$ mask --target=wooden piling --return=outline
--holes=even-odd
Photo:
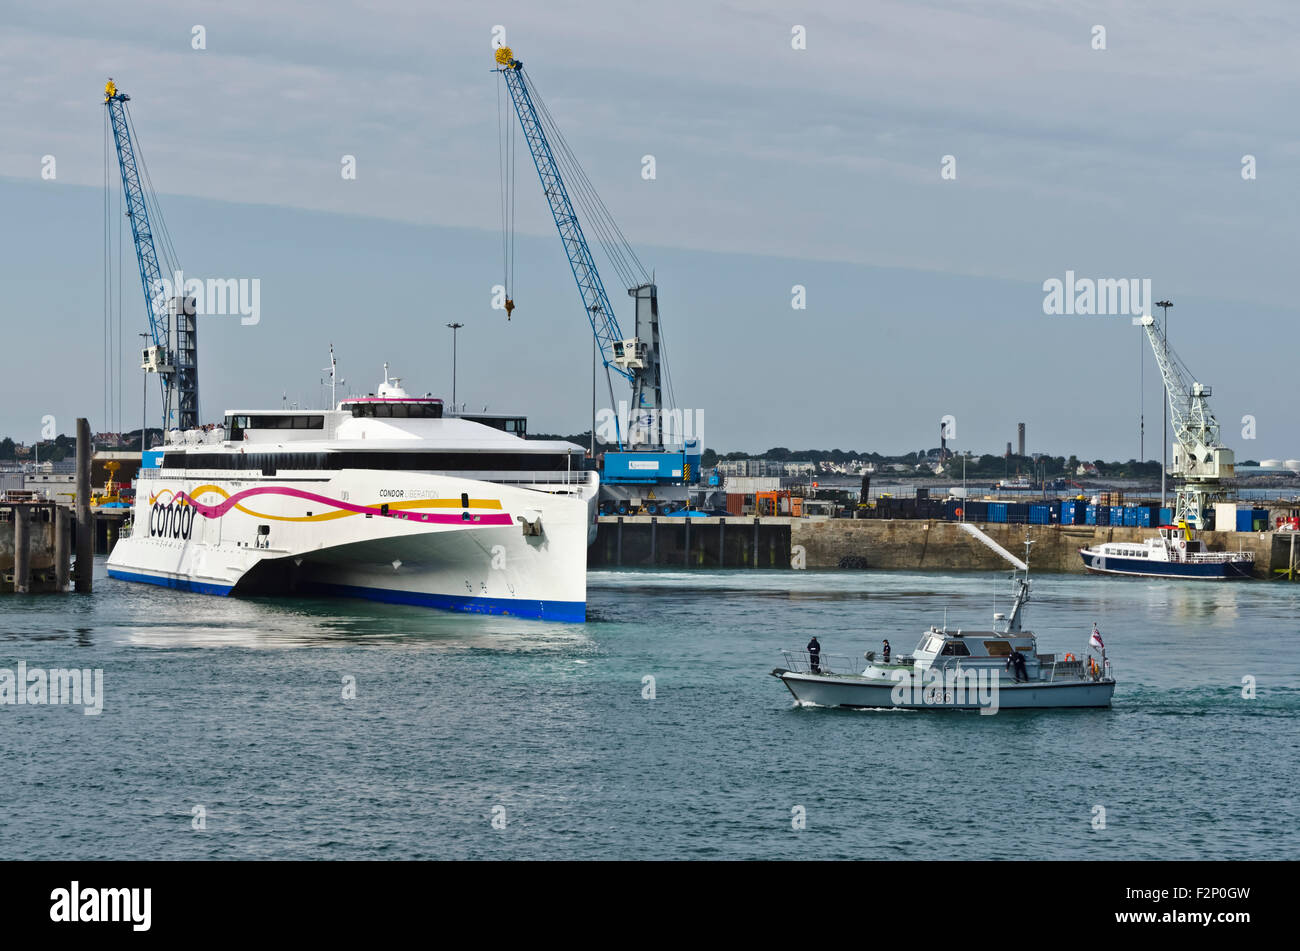
[[[75,591],[79,593],[88,593],[92,592],[93,576],[94,525],[90,505],[91,455],[91,439],[88,419],[77,418],[76,456],[76,558],[74,574]]]
[[[29,506],[24,504],[15,504],[11,510],[12,514],[14,542],[14,564],[13,568],[14,582],[14,592],[18,594],[30,593],[30,519]]]
[[[62,505],[56,505],[54,509],[54,549],[56,584],[58,593],[65,593],[68,588],[70,572],[70,510]]]

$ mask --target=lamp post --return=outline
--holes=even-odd
[[[452,407],[453,413],[456,412],[456,373],[457,351],[457,331],[464,326],[461,322],[452,322],[445,325],[453,331],[453,392]]]
[[[1162,450],[1161,507],[1167,507],[1166,486],[1166,479],[1169,441],[1168,436],[1168,409],[1169,397],[1167,383],[1164,387],[1164,397],[1162,405],[1162,431],[1161,436]],[[1163,322],[1162,331],[1165,341],[1166,351],[1168,351],[1167,326],[1168,316],[1168,309],[1173,306],[1173,301],[1165,300],[1155,304],[1163,310]]]

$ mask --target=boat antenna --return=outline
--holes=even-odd
[[[330,409],[337,409],[336,388],[339,385],[346,384],[346,380],[337,377],[337,365],[334,348],[331,341],[329,348],[330,356],[330,366],[322,369],[329,374],[329,383],[331,391],[331,396]]]

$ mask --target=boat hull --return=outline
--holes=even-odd
[[[1129,558],[1103,554],[1087,549],[1079,549],[1086,569],[1096,573],[1149,577],[1167,577],[1212,580],[1233,580],[1251,578],[1253,569],[1253,561],[1199,562],[1174,562],[1140,558]]]
[[[918,709],[980,710],[985,708],[974,690],[963,693],[939,685],[919,687],[915,697],[909,689],[899,691],[906,702],[898,702],[894,682],[873,683],[862,678],[846,676],[820,676],[778,669],[773,671],[799,703],[822,706],[861,709]],[[995,709],[1097,708],[1110,706],[1115,686],[1114,680],[1099,681],[1012,683],[999,684]]]
[[[348,471],[327,479],[262,482],[164,478],[140,481],[132,535],[117,542],[107,566],[110,577],[213,595],[335,595],[452,610],[569,622],[585,621],[587,544],[594,513],[595,484],[579,486],[567,494],[461,478],[415,473]]]

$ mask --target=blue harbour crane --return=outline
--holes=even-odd
[[[163,428],[186,430],[198,427],[198,384],[197,375],[196,300],[177,287],[171,297],[163,298],[164,278],[152,222],[158,224],[158,234],[168,265],[169,277],[181,272],[143,159],[138,160],[135,130],[127,106],[130,97],[118,90],[111,77],[104,89],[104,102],[116,149],[127,216],[130,222],[143,292],[151,342],[142,352],[142,369],[159,375],[163,397]]]
[[[503,79],[562,243],[604,368],[615,419],[617,451],[606,452],[602,477],[608,499],[638,502],[643,499],[686,501],[686,487],[699,481],[699,440],[684,438],[680,447],[666,445],[664,392],[673,399],[659,320],[657,285],[642,265],[564,139],[523,66],[508,46],[495,50],[496,70]],[[599,244],[635,302],[635,335],[627,337],[619,325],[574,203],[580,206]],[[512,287],[513,175],[513,134],[502,128],[502,202],[507,316],[516,309]],[[614,405],[613,374],[627,380],[632,390],[625,433]]]

